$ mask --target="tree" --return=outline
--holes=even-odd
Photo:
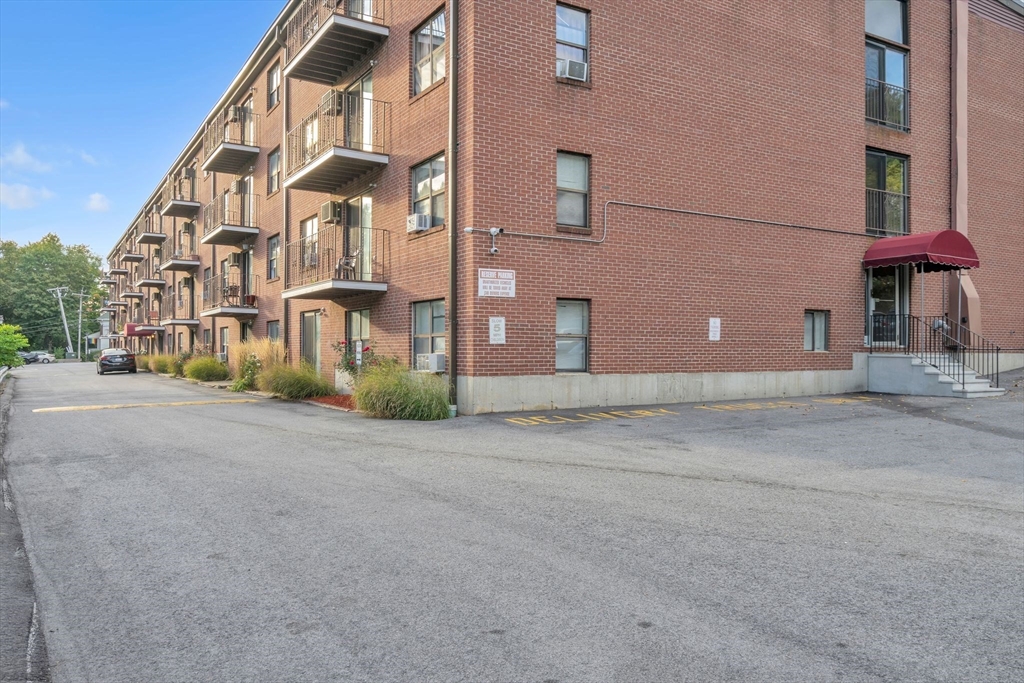
[[[0,324],[0,366],[17,367],[23,364],[21,357],[17,355],[17,350],[27,347],[29,344],[28,340],[24,335],[20,333],[20,327],[8,324]]]
[[[83,303],[82,328],[83,335],[99,330],[98,317],[104,294],[98,282],[100,275],[100,257],[93,253],[84,245],[64,245],[58,236],[51,233],[36,242],[21,246],[12,241],[0,241],[0,314],[7,323],[20,325],[32,348],[53,348],[54,344],[64,345],[64,333],[58,301],[46,290],[56,287],[67,287],[70,294],[85,291],[86,297]],[[65,304],[69,326],[77,334],[78,297],[65,297]]]

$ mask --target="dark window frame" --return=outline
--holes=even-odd
[[[429,90],[446,79],[448,67],[447,50],[448,29],[445,8],[442,6],[414,29],[410,34],[411,50],[411,91],[413,98]],[[417,57],[418,36],[426,30],[430,32],[431,39],[433,39],[435,28],[434,23],[440,16],[444,25],[444,37],[441,44],[430,49],[429,54],[425,57]],[[420,73],[420,66],[425,60],[429,61],[430,69],[430,83],[421,83],[419,79]],[[434,74],[438,63],[436,56],[439,50],[444,61],[441,75]]]
[[[804,345],[803,350],[810,352],[828,352],[831,323],[830,319],[832,311],[823,309],[805,309],[804,314]],[[824,329],[822,336],[822,344],[821,348],[817,348],[818,335],[816,334],[819,323],[819,318]],[[811,324],[810,329],[810,337],[808,337],[808,323],[809,319]]]
[[[910,233],[910,157],[908,156],[874,148],[866,148],[865,157],[866,219],[866,233],[881,236],[905,235]],[[902,162],[902,192],[888,189],[888,162],[891,158]],[[869,186],[867,180],[867,171],[868,161],[872,156],[881,160],[875,171],[876,177],[883,187]],[[888,211],[898,204],[902,216],[898,230],[889,229]]]
[[[412,213],[418,213],[416,205],[426,201],[429,205],[430,209],[427,215],[432,217],[431,226],[436,227],[445,224],[447,205],[447,167],[445,151],[436,155],[417,164],[410,168],[410,193]],[[428,194],[422,198],[417,198],[416,176],[417,170],[427,166],[429,190]],[[440,191],[435,192],[433,186],[434,172],[434,165],[439,159],[441,163],[443,181]],[[442,205],[440,216],[434,215],[435,201],[438,197],[441,201]]]

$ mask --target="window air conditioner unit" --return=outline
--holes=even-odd
[[[188,179],[195,178],[196,173],[194,168],[190,167],[185,167],[182,172],[182,177]]]
[[[587,81],[588,75],[588,63],[574,60],[564,59],[556,59],[557,69],[557,76],[574,80],[583,81]]]
[[[416,370],[421,372],[438,373],[444,372],[445,368],[445,354],[441,353],[432,353],[428,354],[416,354]]]
[[[324,224],[342,224],[344,215],[344,203],[339,201],[329,201],[321,204],[320,215],[320,222]]]
[[[183,234],[188,235],[192,235],[194,228],[194,223],[190,222],[186,222],[182,224],[181,229]]]
[[[427,230],[431,227],[431,216],[427,214],[412,214],[407,217],[407,233],[415,233]]]
[[[244,108],[240,106],[230,106],[228,109],[228,121],[231,123],[237,123],[243,118],[244,114]]]
[[[230,190],[231,194],[242,194],[244,187],[244,183],[240,180],[233,180],[230,185]]]
[[[321,109],[328,114],[336,114],[341,113],[343,100],[341,94],[332,89],[325,92],[321,99]]]
[[[241,253],[232,253],[228,254],[227,261],[227,265],[231,267],[239,267],[241,264]]]

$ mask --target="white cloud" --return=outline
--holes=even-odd
[[[89,154],[83,151],[79,153],[81,160],[90,165],[95,166],[98,164],[95,158]]]
[[[85,207],[87,211],[102,212],[108,211],[110,207],[109,198],[100,193],[91,193]]]
[[[54,194],[45,188],[33,188],[20,184],[8,185],[0,182],[0,205],[13,210],[32,208],[42,201],[52,198]]]
[[[22,143],[17,143],[12,150],[0,157],[0,166],[6,166],[18,169],[41,173],[51,170],[51,166],[38,160],[29,154]]]

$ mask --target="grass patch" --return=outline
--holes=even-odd
[[[221,362],[214,357],[205,355],[194,357],[184,364],[183,370],[185,377],[200,381],[220,381],[228,379],[230,375],[227,365]]]
[[[335,387],[321,376],[318,370],[304,361],[298,368],[283,364],[278,364],[262,370],[257,377],[256,384],[260,390],[270,392],[289,399],[303,399],[336,394]]]
[[[357,407],[368,415],[379,418],[417,420],[440,420],[449,418],[448,384],[442,377],[431,374],[410,372],[404,368],[393,364],[385,365],[364,369],[360,374],[354,390],[354,395]]]
[[[153,355],[148,358],[148,367],[152,373],[167,374],[173,372],[173,367],[174,357],[169,355]]]

